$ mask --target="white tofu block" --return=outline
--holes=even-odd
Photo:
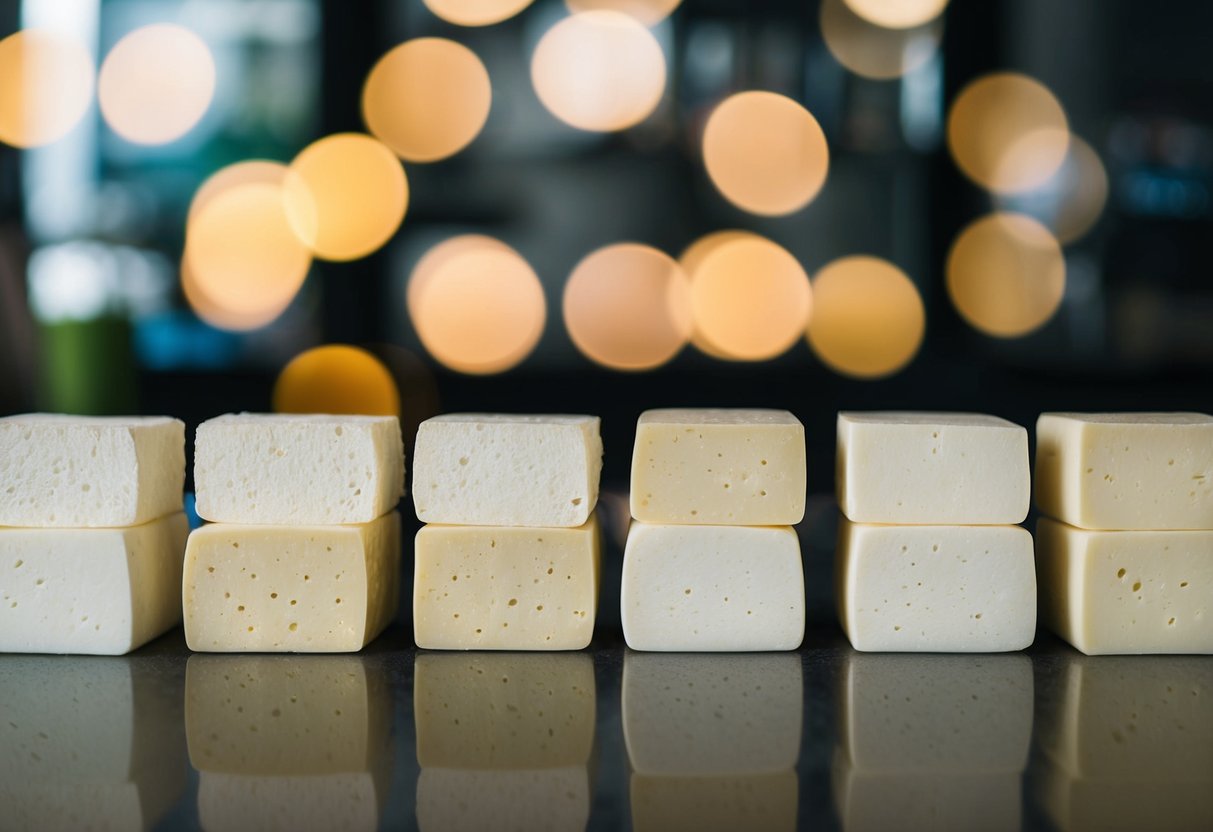
[[[419,427],[415,448],[413,495],[417,517],[425,523],[493,526],[580,527],[589,519],[597,501],[603,453],[599,417],[578,415],[470,414],[445,414],[425,421]]]
[[[1213,416],[1193,413],[1044,413],[1037,422],[1035,497],[1039,511],[1080,528],[1114,530],[1170,529],[1213,529]]]
[[[804,573],[798,537],[791,527],[693,526],[632,523],[626,544],[621,587],[621,615],[625,641],[633,650],[715,652],[795,650],[803,640],[805,619]]]
[[[839,412],[837,424],[836,491],[841,510],[852,522],[900,524],[964,525],[1018,524],[1026,518],[1030,500],[1030,485],[1027,429],[997,417],[979,414],[899,412]]]
[[[806,457],[804,427],[796,417],[784,410],[704,409],[661,409],[645,411],[639,418],[632,462],[630,496],[632,517],[645,522],[670,524],[791,525],[803,520],[806,496]]]
[[[585,765],[572,767],[524,770],[471,770],[432,768],[422,769],[417,782],[416,799],[416,817],[419,832],[517,832],[584,832],[590,816],[591,796],[589,773]]]
[[[393,618],[398,608],[401,548],[399,515],[393,512],[367,524],[336,526],[248,526],[215,523],[194,531],[188,539],[183,586],[184,626],[187,645],[196,652],[356,652],[375,638]]]
[[[1194,653],[1213,654],[1213,531],[1086,531],[1042,517],[1037,526],[1036,549],[1040,584],[1042,622],[1079,650],[1088,654]]]
[[[166,417],[88,417],[51,414],[31,414],[0,418],[0,526],[39,527],[121,527],[138,525],[182,510],[185,469],[183,422]]]
[[[775,774],[723,777],[668,777],[633,774],[630,783],[632,827],[635,832],[732,832],[736,830],[756,830],[762,832],[791,832],[797,828],[799,785],[795,771],[788,770]]]
[[[127,654],[181,622],[180,590],[183,554],[189,526],[182,512],[138,526],[112,529],[0,529],[0,653],[66,653],[114,655]]]
[[[1037,610],[1036,580],[1031,535],[1020,526],[890,526],[855,524],[840,518],[839,541],[836,550],[836,598],[842,627],[856,650],[883,652],[1003,652],[1025,649],[1034,639]]]
[[[306,776],[256,776],[201,772],[198,779],[198,823],[205,832],[296,832],[300,830],[327,830],[355,832],[373,832],[381,827],[382,811],[391,789],[387,777],[365,772]]]
[[[622,686],[622,715],[625,741],[632,770],[640,774],[668,776],[712,776],[769,774],[794,768],[799,757],[804,700],[801,661],[799,655],[726,655],[720,656],[648,654],[625,652]]]
[[[485,650],[578,650],[588,646],[592,638],[598,602],[600,563],[600,544],[597,518],[593,518],[576,529],[426,525],[416,535],[413,612],[415,642],[424,649]]]
[[[327,525],[367,523],[394,509],[404,492],[404,454],[399,421],[393,416],[246,414],[223,415],[200,424],[195,439],[195,483],[198,515],[211,522],[274,525]]]
[[[1189,779],[1175,780],[1141,777],[1091,779],[1077,776],[1045,758],[1039,765],[1033,788],[1035,801],[1058,832],[1187,832],[1213,829],[1213,780]]]
[[[472,769],[497,771],[584,767],[590,759],[594,743],[596,719],[596,691],[592,659],[585,654],[472,654],[461,655],[445,654],[418,654],[414,670],[414,703],[417,760],[422,768]]]

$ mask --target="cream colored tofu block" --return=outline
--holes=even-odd
[[[590,518],[598,498],[603,453],[599,417],[579,415],[468,414],[439,415],[420,424],[415,449],[413,496],[417,515],[425,523],[494,526],[581,527]]]
[[[395,416],[244,414],[223,415],[200,424],[195,443],[195,483],[198,515],[210,522],[275,525],[328,525],[368,523],[394,509],[404,492],[404,453],[399,422]]]
[[[51,414],[31,414],[0,418],[0,526],[59,528],[125,527],[142,524],[182,510],[185,469],[183,422],[166,417],[88,417]]]
[[[521,829],[530,832],[584,832],[590,817],[591,795],[589,772],[585,765],[572,767],[508,771],[423,768],[417,781],[416,800],[417,825],[420,832],[514,832]]]
[[[842,627],[856,650],[879,652],[1004,652],[1024,649],[1033,642],[1036,625],[1037,595],[1032,536],[1020,526],[888,526],[857,524],[840,517],[839,540],[836,550],[836,598]]]
[[[792,525],[803,520],[806,496],[806,457],[804,427],[790,412],[779,410],[714,409],[661,409],[645,411],[639,418],[631,470],[631,513],[635,519],[650,523],[675,524],[718,524],[743,526]]]
[[[960,413],[882,412],[839,412],[837,424],[836,492],[841,510],[852,522],[896,524],[968,525],[1018,524],[1026,518],[1030,499],[1030,485],[1027,429],[994,416]]]
[[[1037,567],[1040,578],[1042,623],[1087,655],[1112,654],[1181,653],[1213,654],[1213,531],[1087,531],[1042,517],[1038,523],[1036,537]]]
[[[632,650],[710,652],[795,650],[803,640],[805,620],[804,574],[798,537],[791,527],[699,526],[632,523],[626,544],[621,587],[621,615],[625,640]]]
[[[1213,529],[1213,416],[1194,413],[1045,413],[1038,418],[1035,487],[1035,501],[1041,512],[1077,527],[1099,530]]]
[[[199,652],[356,652],[375,638],[394,617],[398,607],[401,548],[399,515],[393,512],[367,524],[339,526],[253,526],[211,524],[194,531],[188,539],[183,587],[185,638],[190,649]]]
[[[1144,777],[1135,776],[1112,779],[1090,779],[1077,776],[1045,758],[1033,780],[1035,802],[1059,832],[1186,832],[1213,829],[1213,779],[1157,779],[1143,769]]]
[[[799,785],[795,771],[788,770],[775,774],[723,777],[668,777],[633,774],[630,783],[632,827],[637,832],[732,832],[736,830],[756,830],[762,832],[791,832],[797,828]]]
[[[188,524],[182,512],[138,526],[112,529],[0,529],[0,653],[66,653],[114,655],[129,653],[181,622],[180,585]]]
[[[597,518],[575,529],[426,525],[416,535],[413,611],[415,641],[420,648],[459,650],[577,650],[588,647],[593,634],[599,592],[600,542]]]
[[[293,832],[299,830],[333,830],[337,832],[373,832],[381,827],[382,812],[390,791],[390,781],[367,772],[305,776],[257,776],[225,774],[203,771],[198,778],[198,823],[205,832]]]

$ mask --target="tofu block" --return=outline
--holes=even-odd
[[[668,777],[633,774],[630,783],[632,827],[635,832],[732,832],[736,830],[760,830],[764,832],[791,831],[797,829],[799,784],[794,770],[773,774],[724,777]]]
[[[223,415],[200,424],[195,443],[195,483],[198,515],[211,522],[274,525],[332,525],[368,523],[394,509],[404,492],[404,454],[399,421],[393,416],[246,414]]]
[[[63,529],[0,529],[0,653],[64,653],[118,655],[129,653],[181,622],[180,587],[188,524],[181,512],[129,528]]]
[[[370,523],[344,526],[251,526],[212,524],[193,531],[188,540],[183,588],[185,636],[189,648],[197,652],[356,652],[375,638],[394,617],[398,606],[401,547],[399,515],[393,512]]]
[[[1213,829],[1213,780],[1191,779],[1171,780],[1139,777],[1090,779],[1076,775],[1046,758],[1039,765],[1033,781],[1033,797],[1043,814],[1059,832],[1184,832]]]
[[[586,766],[592,755],[596,722],[596,691],[592,659],[586,654],[471,654],[418,654],[414,670],[414,705],[417,759],[422,768],[475,769],[485,771],[551,769]]]
[[[426,525],[416,535],[413,611],[415,641],[420,648],[466,650],[579,650],[589,645],[593,634],[599,592],[600,542],[597,518],[593,517],[576,529]]]
[[[1213,416],[1190,413],[1044,413],[1037,422],[1035,497],[1039,511],[1074,526],[1095,530],[1213,529]]]
[[[700,526],[668,525],[633,522],[627,537],[621,587],[621,616],[625,640],[632,650],[714,652],[795,650],[803,640],[805,620],[804,576],[799,540],[791,527]]]
[[[202,830],[221,832],[259,832],[265,830],[344,830],[372,832],[381,828],[383,808],[387,801],[391,785],[387,776],[367,772],[308,776],[263,776],[237,775],[203,771],[198,776],[198,822]]]
[[[492,526],[581,527],[589,520],[598,498],[603,453],[599,417],[578,415],[469,414],[443,414],[420,424],[415,445],[413,492],[416,514],[425,523]]]
[[[799,757],[804,700],[801,657],[789,654],[708,656],[634,653],[630,650],[625,654],[622,683],[622,715],[625,741],[632,770],[638,774],[683,777],[769,774],[794,769]]]
[[[51,414],[31,414],[0,418],[0,526],[59,528],[125,527],[139,525],[182,510],[185,469],[183,422],[166,417],[88,417]]]
[[[1037,526],[1036,551],[1041,593],[1041,622],[1087,655],[1111,654],[1178,653],[1213,654],[1213,531],[1087,531],[1042,517]]]
[[[718,524],[743,526],[792,525],[803,520],[806,496],[806,457],[804,427],[796,417],[784,410],[705,409],[661,409],[645,411],[639,418],[632,462],[630,496],[632,517],[643,522],[669,524]]]
[[[1002,652],[1024,649],[1033,642],[1037,615],[1037,593],[1031,534],[1020,526],[888,526],[857,524],[840,518],[839,541],[836,550],[836,597],[841,624],[855,650],[883,652]]]
[[[994,416],[962,413],[880,412],[839,412],[837,426],[836,490],[840,508],[849,520],[860,523],[950,525],[1018,524],[1026,518],[1030,499],[1030,485],[1027,429]]]
[[[423,768],[417,781],[416,798],[417,827],[422,832],[512,832],[516,830],[584,832],[590,817],[591,805],[591,787],[588,767],[582,765],[573,767],[513,770],[476,770]]]

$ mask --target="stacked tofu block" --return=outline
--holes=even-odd
[[[1037,526],[1037,554],[1042,593],[1041,617],[1049,627],[1085,654],[1213,653],[1213,416],[1189,413],[1133,413],[1111,414],[1045,413],[1037,422],[1036,502],[1044,517]]]
[[[804,518],[806,490],[806,457],[803,425],[788,411],[766,410],[667,409],[647,411],[639,418],[632,464],[630,504],[633,519],[626,543],[621,592],[621,615],[626,644],[639,651],[770,651],[796,649],[803,639],[805,618],[804,575],[798,538],[791,526]]]
[[[421,648],[468,650],[576,650],[589,646],[593,633],[599,593],[599,532],[595,515],[602,461],[599,417],[578,415],[446,414],[421,423],[416,441],[413,494],[417,517],[426,524],[415,537],[414,639]]]
[[[855,649],[866,651],[989,652],[1020,650],[1032,643],[1036,620],[1036,585],[1031,534],[1018,525],[1027,517],[1030,484],[1026,429],[996,417],[971,414],[875,412],[838,415],[837,450],[837,493],[842,515],[836,558],[836,598],[842,626]]]
[[[195,445],[195,481],[198,515],[212,522],[189,535],[182,586],[186,641],[192,650],[206,652],[346,652],[360,650],[381,632],[397,612],[399,591],[400,517],[393,510],[403,493],[404,457],[400,426],[395,416],[367,416],[242,414],[217,417],[198,426]]]
[[[187,523],[183,512],[184,423],[165,417],[86,417],[34,414],[0,419],[0,611],[0,652],[123,655],[181,622],[180,587]]]

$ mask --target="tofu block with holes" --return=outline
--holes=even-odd
[[[393,416],[246,414],[223,415],[203,423],[197,429],[195,448],[195,482],[198,514],[209,522],[274,525],[332,525],[368,523],[394,509],[404,492],[404,454],[399,421]]]
[[[1018,524],[1026,518],[1030,500],[1030,484],[1027,429],[1005,420],[984,414],[901,412],[839,412],[837,422],[836,492],[841,510],[850,521],[861,523],[952,525]]]
[[[650,523],[671,524],[716,524],[746,526],[779,526],[796,524],[803,519],[806,499],[806,458],[804,426],[788,411],[748,409],[661,409],[647,411],[639,417],[631,471],[631,512],[634,519]]]
[[[1037,526],[1036,542],[1037,566],[1040,580],[1042,623],[1087,655],[1112,654],[1175,653],[1213,654],[1213,531],[1088,531],[1042,517]]]
[[[426,523],[441,524],[577,528],[587,523],[597,502],[603,453],[599,417],[579,415],[468,414],[439,415],[420,424],[416,441],[413,497],[418,518]]]
[[[578,528],[540,528],[501,526],[424,526],[416,535],[413,609],[415,642],[424,649],[476,650],[579,650],[589,645],[594,631],[600,582],[600,537],[597,518],[593,517]]]
[[[590,770],[586,765],[555,768],[498,770],[423,768],[417,780],[416,799],[417,828],[422,832],[481,832],[485,830],[585,830],[590,817],[592,797]]]
[[[192,532],[187,545],[183,592],[185,635],[189,648],[197,652],[356,652],[375,638],[394,617],[399,603],[400,516],[393,512],[367,524],[335,526],[248,526],[212,523]]]
[[[633,829],[637,832],[665,832],[669,830],[696,830],[704,832],[731,830],[761,830],[765,832],[791,831],[797,829],[799,785],[795,771],[790,769],[779,773],[753,775],[696,777],[658,776],[632,773],[629,787]]]
[[[181,512],[142,525],[123,528],[71,529],[0,529],[0,653],[36,653],[124,655],[181,623],[180,587],[188,524]]]
[[[0,526],[60,528],[126,527],[143,524],[182,510],[185,469],[183,422],[166,417],[87,417],[52,414],[30,414],[0,418]]]
[[[791,527],[666,525],[635,522],[631,526],[626,543],[621,588],[621,614],[625,641],[633,650],[709,652],[770,651],[795,650],[803,640],[805,620],[804,574],[799,539]]]
[[[1036,504],[1041,512],[1073,526],[1101,530],[1213,529],[1213,416],[1195,413],[1045,413],[1038,418],[1035,486]]]
[[[856,650],[882,652],[1004,652],[1024,649],[1033,642],[1036,624],[1037,592],[1031,533],[1018,526],[891,526],[859,524],[841,518],[836,556],[836,596],[841,624]]]

